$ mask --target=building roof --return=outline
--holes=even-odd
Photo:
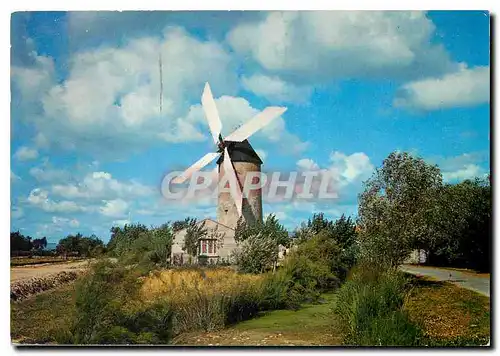
[[[243,140],[245,141],[239,142],[225,141],[225,143],[232,161],[235,162],[248,162],[257,164],[261,165],[263,162],[250,144],[248,140]],[[223,161],[224,157],[224,153],[223,152],[217,161],[217,164],[220,165]]]

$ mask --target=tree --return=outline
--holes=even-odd
[[[120,256],[122,254],[127,253],[130,249],[134,241],[140,237],[141,233],[148,232],[148,228],[142,224],[126,224],[123,228],[117,226],[111,227],[111,236],[110,240],[107,245],[107,248],[110,253],[116,256]]]
[[[393,152],[384,160],[381,168],[377,169],[372,177],[365,184],[365,191],[359,195],[359,217],[358,222],[363,232],[363,250],[367,258],[372,258],[374,263],[379,263],[383,260],[388,263],[396,265],[402,262],[413,249],[428,249],[440,239],[442,232],[436,228],[436,220],[439,216],[437,198],[442,187],[442,177],[438,166],[428,164],[420,158],[405,152]]]
[[[290,239],[287,230],[279,222],[275,215],[271,213],[264,222],[258,222],[251,224],[247,224],[240,219],[235,230],[235,240],[240,246],[240,251],[234,251],[233,258],[241,270],[251,273],[258,273],[263,271],[268,268],[275,267],[278,260],[278,245],[286,246],[290,246]]]
[[[32,237],[23,235],[18,231],[15,232],[11,232],[10,235],[10,244],[11,252],[18,251],[29,251],[33,248],[31,238]]]
[[[199,245],[199,239],[207,236],[208,232],[205,227],[205,223],[197,223],[197,220],[193,218],[193,219],[188,218],[184,221],[188,223],[186,227],[186,233],[182,249],[191,256],[196,256],[198,251]]]
[[[245,240],[252,236],[258,236],[267,237],[274,241],[276,245],[289,246],[290,244],[290,240],[288,232],[279,222],[279,221],[274,214],[270,214],[263,222],[258,221],[252,224],[246,224],[241,218],[238,222],[235,231],[235,240],[237,243]]]
[[[56,248],[56,251],[61,254],[71,252],[76,252],[80,256],[86,257],[90,257],[94,251],[96,251],[98,247],[104,247],[103,241],[94,235],[92,235],[89,237],[84,237],[80,232],[75,235],[68,235],[67,237],[60,240]]]
[[[32,243],[34,249],[37,250],[41,250],[47,247],[47,241],[46,237],[44,237],[40,239],[34,239]]]
[[[188,217],[183,220],[174,221],[172,224],[172,228],[174,233],[175,233],[190,226],[191,226],[196,223],[197,219]]]
[[[483,271],[490,271],[491,221],[491,189],[489,180],[476,178],[475,180],[466,180],[457,184],[448,184],[444,186],[439,197],[439,208],[441,229],[446,232],[443,238],[431,248],[429,255],[429,262],[436,265],[444,265],[477,269]]]

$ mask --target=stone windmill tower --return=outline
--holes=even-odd
[[[241,142],[228,142],[228,153],[236,174],[238,181],[242,186],[245,182],[249,181],[253,184],[257,185],[260,178],[252,173],[256,172],[260,173],[261,169],[262,161],[250,144],[247,139]],[[217,217],[218,222],[230,227],[236,227],[240,215],[232,197],[230,192],[226,191],[220,190],[218,194]],[[257,221],[262,221],[262,193],[261,189],[253,189],[248,191],[248,196],[242,198],[242,212],[241,216],[246,223],[251,224]],[[217,160],[219,177],[219,184],[222,185],[224,180],[225,172],[223,162],[226,156],[222,155]]]
[[[201,169],[218,157],[219,183],[227,181],[229,190],[219,190],[217,212],[217,218],[218,222],[230,227],[235,227],[239,218],[243,218],[248,224],[262,219],[262,195],[260,189],[248,190],[249,195],[244,197],[246,190],[244,186],[247,175],[251,172],[260,172],[263,163],[248,141],[250,136],[267,125],[286,111],[284,107],[269,107],[265,109],[225,138],[221,134],[222,126],[209,84],[206,83],[202,97],[202,105],[214,142],[217,147],[217,152],[208,153],[171,182],[176,183],[181,183],[185,181],[195,172]],[[252,184],[256,184],[255,179],[260,179],[254,176]]]

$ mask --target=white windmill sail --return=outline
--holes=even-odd
[[[243,200],[242,189],[236,173],[227,147],[225,142],[241,142],[248,138],[253,134],[267,125],[274,119],[283,114],[287,109],[283,107],[269,107],[265,109],[224,139],[221,137],[222,125],[219,115],[209,84],[206,82],[202,96],[202,105],[214,143],[218,146],[218,152],[208,153],[183,172],[180,176],[176,177],[172,182],[178,184],[185,182],[195,172],[202,169],[220,155],[224,153],[223,166],[229,182],[231,195],[235,203],[240,218],[242,214],[242,204]]]

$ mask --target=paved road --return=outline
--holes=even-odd
[[[87,268],[89,263],[88,261],[76,261],[78,262],[63,263],[28,266],[11,267],[11,282],[18,281],[35,277],[42,277],[48,275],[54,274],[62,271],[81,270]]]
[[[418,274],[430,277],[440,281],[448,281],[467,289],[473,290],[490,298],[490,279],[486,277],[480,277],[454,270],[444,269],[432,267],[424,267],[405,265],[400,270],[416,275]]]

